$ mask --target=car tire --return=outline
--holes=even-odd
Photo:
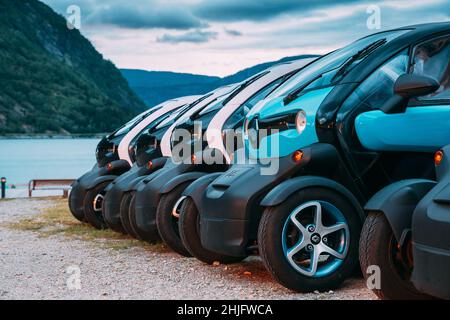
[[[174,189],[167,193],[162,195],[157,209],[156,220],[157,228],[162,240],[174,251],[186,257],[191,257],[190,252],[185,247],[180,237],[178,223],[179,219],[173,216],[172,212],[179,199],[181,198],[183,192],[190,182],[185,182],[175,187]]]
[[[184,200],[180,210],[179,226],[180,236],[185,247],[191,254],[193,256],[199,260],[207,264],[213,264],[215,261],[224,264],[238,263],[247,257],[235,257],[224,255],[205,249],[201,244],[199,232],[199,212],[192,198],[189,197]]]
[[[126,232],[120,220],[120,213],[118,220],[117,218],[111,219],[111,212],[108,212],[107,206],[103,204],[102,208],[102,212],[103,218],[108,228],[118,233],[125,234],[126,234]],[[104,199],[105,203],[106,203],[111,200],[109,198],[111,195],[107,192]]]
[[[258,230],[258,243],[260,255],[266,268],[278,282],[289,289],[299,292],[327,291],[339,287],[343,281],[352,275],[358,264],[358,252],[359,238],[362,222],[359,214],[352,204],[342,195],[327,188],[312,187],[298,191],[290,196],[282,203],[273,207],[266,208],[261,219]],[[301,215],[297,220],[303,217],[313,220],[319,210],[310,208],[321,207],[321,217],[328,216],[327,211],[340,215],[342,223],[334,222],[333,226],[344,226],[342,230],[336,231],[336,233],[317,237],[317,233],[305,233],[309,237],[300,236],[301,231],[297,231],[299,237],[285,237],[285,230],[291,230],[294,235],[297,227],[291,218],[298,210]],[[320,257],[324,258],[321,253],[323,248],[329,248],[333,242],[335,246],[343,245],[342,252],[334,251],[343,255],[339,259],[330,255],[325,255],[325,262],[320,266]],[[318,253],[317,259],[309,259],[310,267],[305,268],[294,259],[295,255],[300,254],[303,261],[308,261],[308,257],[314,256]],[[314,228],[318,225],[303,226],[307,221],[300,223],[306,232],[310,227]],[[310,244],[298,252],[294,250],[309,242]],[[289,249],[285,243],[290,240],[293,246]],[[289,252],[297,252],[293,255],[291,260],[288,259]],[[333,209],[324,210],[325,206]],[[321,218],[321,224],[326,225]],[[313,265],[317,267],[316,272]],[[319,261],[313,264],[312,261]],[[310,213],[311,218],[307,218]],[[320,226],[321,230],[326,230]],[[307,239],[305,243],[302,239]]]
[[[123,196],[121,200],[120,209],[120,216],[121,224],[125,233],[126,233],[133,236],[134,232],[131,226],[129,218],[129,213],[130,205],[133,195],[131,192],[126,192]]]
[[[135,212],[136,193],[133,191],[131,194],[130,207],[129,205],[128,215],[129,213],[128,220],[129,220],[131,229],[130,230],[130,235],[135,238],[139,240],[145,241],[151,243],[156,243],[161,241],[161,239],[159,235],[158,231],[155,227],[155,230],[151,232],[145,232],[140,229],[137,224]]]
[[[369,271],[370,266],[376,266],[380,273],[379,283],[379,287],[372,290],[380,299],[387,300],[401,300],[405,299],[409,300],[430,299],[430,297],[418,292],[405,274],[401,272],[400,266],[396,259],[398,255],[394,254],[392,250],[398,251],[396,241],[391,227],[383,212],[370,212],[362,228],[359,251],[360,253],[360,262],[362,271],[367,281],[372,281],[371,276],[374,273]]]
[[[78,192],[77,188],[75,187],[73,187],[69,194],[68,202],[70,211],[74,218],[83,223],[87,222],[85,217],[84,210],[77,210],[74,208],[72,207],[74,206],[73,203],[74,202],[73,198],[76,192]]]
[[[88,223],[89,223],[94,227],[99,230],[103,229],[107,229],[107,225],[104,220],[101,208],[98,210],[94,210],[94,202],[96,198],[100,196],[104,198],[105,192],[105,188],[112,182],[108,181],[99,184],[92,189],[87,192],[84,201],[84,207],[85,217]]]

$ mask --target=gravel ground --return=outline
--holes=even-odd
[[[105,249],[85,241],[67,239],[62,236],[40,237],[35,232],[11,230],[1,226],[3,223],[34,215],[54,204],[53,200],[21,199],[0,202],[0,299],[197,299],[375,299],[374,295],[366,288],[362,279],[357,278],[348,280],[341,289],[334,292],[303,294],[294,293],[277,284],[265,270],[259,258],[253,256],[240,264],[229,266],[207,266],[194,259],[184,258],[172,252],[158,252],[138,247],[122,250]],[[81,289],[69,289],[67,282],[70,278],[68,272],[73,265],[80,270]]]

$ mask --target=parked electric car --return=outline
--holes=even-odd
[[[212,172],[223,172],[229,167],[230,156],[238,147],[234,142],[240,134],[235,130],[241,128],[246,114],[255,104],[264,98],[293,73],[310,63],[313,59],[304,59],[280,64],[263,71],[243,82],[233,93],[191,117],[188,121],[178,125],[172,135],[172,140],[177,147],[172,148],[175,157],[188,160],[175,166],[170,165],[161,171],[155,179],[147,184],[142,194],[137,193],[136,206],[140,208],[135,214],[144,214],[148,217],[156,214],[156,225],[162,239],[175,251],[184,255],[190,255],[188,250],[184,246],[180,238],[178,224],[178,209],[183,199],[181,195],[185,188],[193,181]],[[182,129],[186,134],[185,141],[178,141],[177,136]],[[225,145],[224,138],[228,138],[228,151]],[[176,150],[182,151],[179,155]],[[187,147],[182,150],[181,146]]]
[[[183,106],[158,118],[147,126],[136,136],[131,140],[129,150],[130,157],[133,162],[131,169],[125,173],[119,176],[104,189],[105,194],[103,199],[101,212],[95,212],[95,217],[90,219],[96,219],[96,225],[102,227],[108,227],[117,232],[127,233],[129,229],[121,223],[119,211],[123,193],[122,189],[129,184],[142,176],[146,176],[159,169],[164,165],[166,158],[162,158],[160,139],[160,135],[163,135],[173,121],[198,103],[202,101],[202,97],[191,103]],[[137,147],[139,142],[141,150],[143,141],[147,143],[145,152],[140,152],[139,157],[137,155]],[[145,139],[148,134],[156,131],[156,135],[152,135],[150,141]]]
[[[448,97],[448,56],[443,52],[450,33],[450,22],[406,27],[370,35],[319,59],[305,68],[248,113],[244,131],[245,143],[250,159],[258,159],[258,164],[237,164],[211,182],[206,179],[194,182],[184,194],[190,202],[190,209],[180,213],[200,217],[197,227],[200,231],[201,245],[206,249],[230,257],[245,258],[253,248],[257,248],[269,272],[284,286],[297,291],[329,290],[338,286],[354,271],[358,263],[358,246],[361,227],[365,217],[363,206],[374,193],[392,182],[407,178],[431,178],[435,175],[429,164],[436,146],[444,145],[450,137]]]
[[[145,235],[141,236],[135,233],[130,224],[128,217],[128,209],[133,187],[151,173],[162,168],[170,155],[170,139],[161,140],[167,132],[173,131],[173,124],[180,120],[181,121],[193,113],[204,108],[221,96],[231,90],[233,86],[224,86],[200,97],[192,103],[180,109],[165,118],[159,118],[147,128],[143,134],[135,138],[135,148],[133,151],[139,159],[133,166],[131,170],[119,177],[106,188],[106,194],[103,203],[102,211],[103,215],[98,217],[99,221],[103,219],[107,226],[116,231],[120,232],[127,233],[139,239],[146,240]],[[123,211],[126,218],[121,220],[121,211]]]
[[[153,148],[153,143],[160,141],[159,145],[162,157],[152,161],[152,163],[162,163],[166,164],[166,160],[171,156],[171,133],[177,125],[186,121],[193,115],[198,113],[214,104],[228,95],[236,88],[237,84],[231,84],[219,88],[203,96],[195,105],[184,112],[178,117],[172,117],[166,120],[155,128],[147,135],[143,136],[140,142],[141,146],[137,151],[138,155],[148,152],[149,148]],[[125,180],[119,184],[115,185],[114,189],[118,194],[116,198],[121,201],[119,207],[115,206],[115,210],[111,210],[115,215],[119,212],[121,224],[129,234],[139,239],[153,242],[159,239],[157,232],[147,232],[137,228],[134,210],[128,210],[134,207],[134,197],[136,189],[144,181],[149,181],[159,172],[157,171],[148,176],[142,176],[136,179],[129,181]],[[151,143],[146,145],[146,139]]]
[[[104,189],[109,183],[117,177],[130,169],[131,163],[129,148],[131,140],[137,135],[150,123],[164,114],[172,112],[180,107],[197,99],[195,96],[189,96],[167,101],[142,113],[111,134],[103,138],[99,143],[97,147],[96,154],[97,162],[91,170],[79,178],[73,183],[69,198],[69,207],[72,214],[75,218],[81,221],[86,221],[85,209],[89,207],[89,211],[100,212]],[[88,201],[85,201],[88,195],[89,197]]]
[[[435,153],[437,181],[420,179],[399,181],[381,190],[368,202],[365,208],[368,216],[364,224],[360,241],[360,258],[363,274],[367,277],[379,271],[379,283],[373,283],[374,287],[373,291],[382,299],[426,299],[432,297],[450,299],[450,218],[450,145]],[[377,265],[377,269],[372,268]]]

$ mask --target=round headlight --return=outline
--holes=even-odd
[[[297,131],[301,134],[306,128],[307,123],[307,119],[306,112],[302,110],[301,110],[297,113],[295,121]]]

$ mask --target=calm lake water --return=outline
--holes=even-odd
[[[20,185],[27,184],[30,179],[73,179],[77,178],[87,171],[91,169],[95,163],[95,148],[100,139],[0,139],[0,177],[6,177],[8,186],[12,184]]]

